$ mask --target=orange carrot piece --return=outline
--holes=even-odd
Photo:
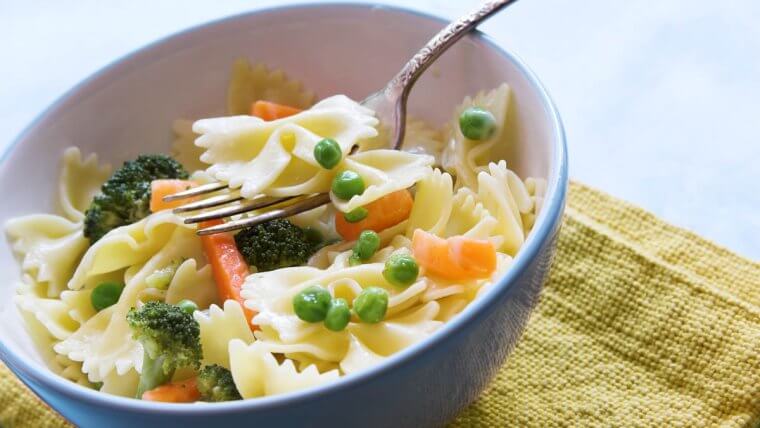
[[[163,200],[164,197],[193,187],[197,185],[195,182],[189,180],[169,179],[159,179],[151,181],[151,187],[150,212],[156,212],[168,209],[172,209],[196,199],[185,199],[167,202]]]
[[[472,273],[477,278],[484,278],[490,276],[496,268],[497,261],[495,248],[492,242],[487,240],[478,240],[461,236],[455,236],[448,239],[451,254],[453,258],[459,266]]]
[[[251,107],[251,115],[258,117],[266,121],[270,121],[294,115],[302,111],[301,109],[300,109],[267,101],[260,100],[253,103]]]
[[[194,377],[183,381],[165,384],[143,393],[142,400],[159,402],[180,403],[191,403],[197,401],[202,397],[197,387],[197,379]]]
[[[368,215],[363,220],[353,223],[347,222],[342,212],[336,212],[335,223],[336,230],[344,239],[349,241],[357,239],[360,233],[365,230],[371,230],[379,232],[397,224],[408,218],[411,212],[413,200],[409,191],[404,189],[389,194],[368,204],[364,208],[368,211]]]
[[[222,302],[230,299],[239,302],[243,309],[249,324],[255,313],[244,305],[244,300],[240,294],[242,286],[249,271],[249,267],[243,256],[238,249],[233,236],[228,233],[215,234],[202,236],[201,239],[204,252],[211,266],[219,296]],[[223,220],[211,220],[199,223],[200,229],[221,224]],[[252,328],[256,327],[251,323]]]
[[[461,278],[466,277],[466,271],[453,262],[450,255],[448,241],[435,235],[425,232],[420,229],[416,229],[413,235],[412,244],[412,252],[419,265],[424,267],[430,273],[447,278]]]
[[[487,240],[478,240],[461,236],[457,236],[445,239],[417,228],[413,234],[412,245],[412,252],[419,265],[424,267],[428,272],[447,279],[460,280],[487,278],[496,268],[496,251],[493,243]]]

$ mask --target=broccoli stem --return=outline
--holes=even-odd
[[[141,399],[143,394],[147,391],[151,390],[170,381],[175,371],[171,369],[168,373],[164,371],[163,366],[165,358],[163,355],[153,360],[145,351],[142,367],[142,370],[139,381],[137,391],[136,398]]]

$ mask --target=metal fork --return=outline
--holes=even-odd
[[[368,96],[361,104],[375,111],[382,125],[392,124],[392,148],[396,150],[401,148],[405,132],[406,112],[406,105],[411,88],[424,71],[444,52],[467,33],[494,14],[517,0],[499,0],[486,2],[476,10],[452,22],[439,32],[419,51],[414,55],[383,89]],[[205,209],[222,207],[217,209],[186,218],[185,223],[194,223],[220,219],[257,210],[263,210],[255,215],[200,229],[196,232],[200,235],[206,235],[236,230],[255,225],[274,219],[287,217],[325,205],[331,200],[328,193],[278,198],[262,195],[246,201],[240,196],[233,193],[212,196],[199,201],[194,201],[176,208],[174,213],[183,213]],[[223,183],[209,183],[164,197],[165,202],[193,198],[227,189],[227,185]]]

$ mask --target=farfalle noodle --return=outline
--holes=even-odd
[[[443,166],[449,171],[456,175],[458,187],[464,186],[472,188],[476,186],[477,174],[483,166],[492,160],[492,150],[495,144],[505,144],[502,138],[506,121],[511,91],[508,85],[505,83],[488,92],[481,92],[473,97],[467,97],[456,109],[452,120],[447,127],[446,145],[442,157]],[[491,137],[484,141],[475,141],[465,138],[458,125],[458,119],[462,112],[471,107],[479,107],[491,112],[496,120],[496,126],[495,131]]]
[[[321,373],[312,365],[299,372],[296,368],[292,360],[286,360],[280,364],[262,342],[255,342],[249,345],[235,338],[229,345],[231,372],[238,390],[244,398],[254,398],[264,396],[280,394],[319,385],[339,379],[339,372],[335,370]]]
[[[230,367],[228,348],[229,343],[234,339],[240,340],[247,344],[253,342],[254,337],[250,329],[249,322],[245,317],[242,307],[237,301],[228,300],[223,304],[223,309],[216,305],[211,305],[206,313],[195,311],[194,316],[200,327],[200,339],[203,352],[203,364],[217,364],[226,368]]]
[[[377,121],[371,111],[344,96],[334,96],[321,101],[308,110],[287,118],[266,122],[258,118],[249,116],[236,116],[201,120],[194,123],[193,130],[200,135],[195,144],[207,150],[201,156],[201,161],[211,165],[207,171],[218,180],[228,183],[231,188],[239,188],[242,196],[252,198],[261,193],[277,196],[297,195],[329,191],[330,182],[334,172],[320,167],[313,155],[314,145],[323,138],[328,137],[337,140],[345,156],[357,141],[375,136]]]
[[[385,261],[394,253],[408,253],[409,240],[400,236],[391,243],[398,247],[390,246],[378,252],[368,262],[358,266],[350,266],[348,262],[349,250],[336,255],[331,266],[325,269],[306,267],[296,267],[254,274],[247,279],[242,294],[248,307],[258,313],[252,320],[260,329],[256,334],[257,341],[265,344],[270,351],[284,354],[294,360],[304,359],[339,364],[342,373],[346,374],[370,365],[371,361],[361,362],[362,356],[374,361],[381,357],[385,357],[433,333],[442,323],[434,319],[438,311],[437,302],[420,303],[420,299],[431,283],[431,278],[421,278],[407,288],[399,288],[389,284],[383,275]],[[390,296],[386,318],[375,326],[352,321],[346,330],[339,332],[328,331],[321,323],[306,323],[298,318],[293,311],[291,302],[294,295],[305,288],[320,283],[334,296],[353,301],[363,289],[369,286],[384,287]],[[380,341],[370,338],[374,334],[384,337]]]
[[[193,130],[200,135],[195,144],[207,150],[199,158],[210,165],[206,171],[217,180],[228,183],[232,189],[240,188],[240,194],[249,199],[261,194],[276,196],[289,196],[329,192],[332,180],[336,173],[351,169],[363,178],[367,189],[347,202],[332,196],[333,202],[338,210],[346,212],[366,204],[395,191],[409,187],[426,175],[434,161],[433,156],[390,150],[374,150],[348,155],[352,148],[362,140],[375,137],[377,121],[370,110],[343,96],[334,96],[319,102],[310,109],[290,117],[267,122],[251,116],[239,116],[201,120],[194,124]],[[338,142],[344,156],[342,163],[330,170],[322,168],[314,157],[314,146],[324,138],[331,138]]]
[[[102,238],[88,250],[70,282],[70,289],[82,289],[88,276],[123,270],[125,287],[117,303],[93,316],[73,334],[55,346],[55,350],[73,360],[83,362],[82,368],[92,382],[101,381],[114,370],[120,375],[125,375],[130,369],[141,370],[142,346],[132,338],[132,332],[126,322],[126,315],[130,308],[135,307],[141,294],[147,287],[145,279],[148,275],[178,259],[205,260],[194,227],[186,225],[170,211],[162,211],[131,225],[115,229]]]
[[[259,100],[266,100],[303,109],[310,107],[314,102],[314,93],[304,90],[300,82],[288,78],[282,70],[270,70],[263,64],[251,65],[247,59],[241,58],[234,62],[229,85],[227,92],[227,115],[234,115],[249,114],[252,102]]]

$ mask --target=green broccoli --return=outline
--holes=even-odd
[[[303,230],[289,221],[282,219],[276,219],[251,227],[245,228],[235,236],[237,247],[249,264],[255,266],[260,272],[304,264],[315,251],[316,247]]]
[[[200,372],[197,379],[197,387],[201,394],[202,401],[215,402],[241,400],[242,398],[234,383],[231,372],[227,369],[219,365],[214,364],[203,367]]]
[[[170,381],[176,369],[186,367],[199,368],[202,355],[199,325],[192,316],[184,311],[178,306],[156,301],[150,301],[138,309],[131,309],[127,315],[127,321],[133,332],[133,337],[143,345],[144,355],[142,370],[138,386],[137,397],[141,398],[144,392]]]
[[[149,206],[151,193],[151,181],[158,179],[186,179],[188,174],[179,162],[168,156],[159,154],[143,155],[132,161],[128,161],[111,176],[101,187],[101,193],[95,196],[85,213],[84,228],[84,234],[93,244],[109,231],[117,227],[136,222],[150,214]]]

